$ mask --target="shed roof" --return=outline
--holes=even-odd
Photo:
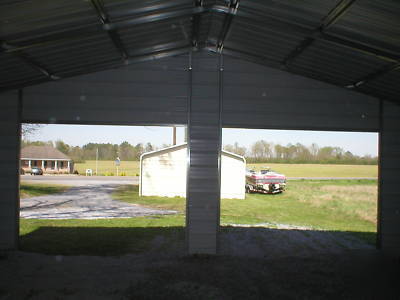
[[[131,63],[187,53],[193,50],[201,49],[233,56],[319,80],[381,98],[400,101],[400,0],[338,0],[302,1],[280,0],[143,0],[57,0],[49,1],[7,0],[0,3],[0,90],[7,90],[91,72],[124,66]]]
[[[180,150],[187,148],[187,143],[183,143],[181,144],[175,145],[161,149],[149,152],[143,153],[140,158],[141,162],[144,158],[152,157],[168,153]],[[237,160],[242,160],[240,161],[246,162],[245,158],[243,156],[230,152],[223,150],[222,149],[222,154],[228,156]]]
[[[57,149],[51,146],[28,146],[21,149],[21,159],[45,159],[49,160],[53,159],[58,160],[67,160],[67,161],[71,160],[68,156],[61,152]]]

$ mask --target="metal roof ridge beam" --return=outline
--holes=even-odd
[[[192,35],[191,40],[192,46],[197,48],[198,46],[199,39],[200,25],[201,15],[199,14],[193,14],[192,19]],[[203,5],[203,0],[194,0],[194,3],[195,7],[202,7]]]
[[[315,33],[311,36],[306,38],[293,50],[288,54],[282,63],[283,66],[288,67],[293,60],[298,56],[302,54],[310,45],[312,45],[317,38],[317,36],[324,33],[326,29],[327,29],[338,21],[351,7],[355,0],[341,0],[328,14],[323,20],[319,26],[315,29]]]
[[[102,0],[91,0],[90,2],[96,11],[100,19],[100,21],[103,25],[103,29],[104,28],[112,23],[111,22],[105,10]],[[127,59],[129,55],[128,54],[119,35],[116,31],[107,31],[108,34],[114,45],[118,50],[120,53],[122,57],[122,59]]]
[[[223,50],[225,40],[230,31],[231,27],[231,24],[234,17],[236,15],[239,4],[239,0],[230,0],[229,4],[230,5],[226,7],[222,6],[213,6],[212,10],[216,12],[222,12],[226,14],[225,17],[224,21],[222,25],[222,28],[219,34],[218,39],[216,46],[217,52],[221,53]]]

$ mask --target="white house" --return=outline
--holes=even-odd
[[[187,164],[188,163],[187,154],[187,143],[182,144],[155,151],[144,153],[140,159],[140,196],[162,196],[173,197],[177,196],[186,197]],[[244,157],[226,151],[222,151],[221,158],[221,198],[228,198],[245,199],[245,174],[246,162]]]

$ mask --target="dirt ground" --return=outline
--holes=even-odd
[[[400,299],[400,294],[397,289],[400,285],[400,265],[396,261],[383,259],[377,250],[354,237],[345,233],[317,232],[290,229],[240,228],[225,228],[221,233],[220,256],[185,256],[185,242],[181,240],[167,241],[161,236],[155,238],[150,249],[143,253],[126,255],[117,257],[47,255],[21,252],[4,253],[0,258],[0,299],[210,299]]]

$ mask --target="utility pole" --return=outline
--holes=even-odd
[[[174,125],[173,130],[173,145],[176,145],[176,128]]]

